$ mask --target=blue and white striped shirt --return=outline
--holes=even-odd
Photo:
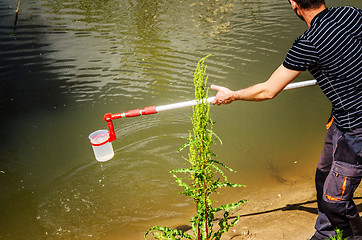
[[[332,114],[338,127],[346,131],[350,131],[354,129],[362,127],[362,10],[351,7],[339,7],[324,10],[314,17],[308,30],[295,41],[292,47],[287,54],[283,64],[286,68],[294,70],[303,71],[308,69],[315,78],[323,92],[332,103]]]

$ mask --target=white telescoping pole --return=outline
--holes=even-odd
[[[308,80],[304,81],[293,83],[288,84],[283,90],[287,90],[292,89],[304,87],[316,85],[317,83],[317,81],[315,80]]]
[[[198,103],[197,100],[190,100],[192,101],[188,101],[171,104],[159,106],[156,106],[157,113],[158,112],[174,109],[181,108],[185,107],[194,106]],[[317,81],[315,80],[306,80],[308,81],[303,81],[289,84],[282,90],[287,90],[299,88],[316,85]],[[214,99],[216,97],[210,97],[206,99],[203,100],[206,102],[211,103]]]
[[[156,106],[156,108],[157,112],[169,110],[174,109],[186,107],[193,106],[197,105],[197,100],[193,100],[189,101],[182,102],[171,104],[159,106]],[[215,97],[210,97],[206,99],[204,99],[205,103],[207,102],[209,103],[213,101]]]

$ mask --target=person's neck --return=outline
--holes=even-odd
[[[327,8],[325,7],[327,6],[323,5],[322,6],[316,9],[310,9],[304,10],[306,9],[300,9],[302,16],[307,24],[308,28],[309,28],[312,21],[314,17]]]

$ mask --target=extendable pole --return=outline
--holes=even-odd
[[[315,80],[307,80],[305,81],[297,82],[288,84],[283,90],[287,90],[292,89],[304,87],[316,85],[317,83],[317,81]]]
[[[136,109],[127,111],[122,113],[110,114],[112,113],[106,113],[104,116],[104,120],[107,122],[109,130],[109,142],[116,140],[116,137],[112,120],[127,117],[134,117],[142,115],[146,115],[155,114],[159,112],[169,110],[181,108],[186,107],[195,106],[201,102],[196,100],[192,100],[188,101],[171,104],[159,106],[151,106],[140,109]],[[282,90],[287,90],[316,85],[317,81],[315,80],[308,80],[289,84]],[[211,97],[203,99],[203,103],[212,103],[215,97]]]

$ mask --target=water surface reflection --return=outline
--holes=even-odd
[[[113,145],[116,154],[113,160],[102,165],[95,161],[87,136],[94,130],[107,128],[102,116],[107,112],[114,113],[155,104],[160,105],[193,99],[193,73],[197,60],[210,53],[215,55],[207,59],[209,82],[238,88],[262,81],[278,66],[294,39],[306,28],[291,12],[287,3],[275,0],[227,1],[197,1],[129,0],[101,1],[55,0],[23,1],[16,29],[13,29],[16,1],[5,0],[0,3],[0,123],[1,128],[0,183],[0,238],[7,239],[141,239],[146,229],[155,224],[177,225],[186,223],[192,210],[192,202],[177,194],[179,190],[168,171],[183,166],[182,154],[177,152],[190,128],[189,116],[192,109],[177,110],[150,116],[114,121],[118,138]],[[219,158],[238,172],[230,175],[232,181],[248,185],[247,189],[225,196],[229,199],[239,199],[262,186],[269,187],[280,184],[296,184],[304,177],[312,177],[324,135],[323,124],[329,113],[329,104],[317,87],[282,93],[278,99],[267,103],[236,103],[229,106],[212,108],[215,130],[224,142],[223,146],[214,146]],[[343,3],[360,7],[360,0],[348,0]],[[310,74],[303,74],[299,80],[311,79]],[[336,6],[339,1],[331,1]]]

